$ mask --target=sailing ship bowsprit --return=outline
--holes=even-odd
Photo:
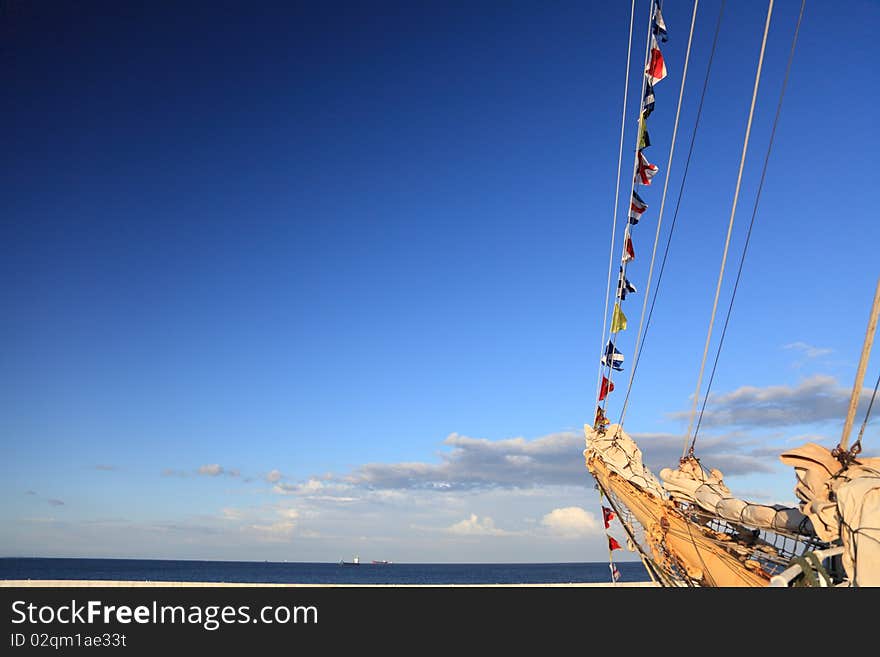
[[[638,291],[627,275],[627,265],[635,259],[634,234],[650,206],[648,190],[660,168],[650,162],[646,151],[651,146],[647,123],[655,104],[655,86],[668,76],[660,44],[667,42],[667,32],[659,0],[651,1],[644,60],[636,147],[633,160],[629,202],[619,264],[609,261],[608,294],[612,293],[611,274],[616,268],[617,280],[609,325],[607,300],[593,423],[585,425],[585,463],[600,492],[613,582],[618,578],[612,555],[623,547],[610,528],[616,520],[630,548],[638,553],[651,578],[661,586],[725,587],[804,586],[853,587],[880,586],[880,458],[860,458],[862,431],[851,447],[849,439],[880,311],[880,279],[877,285],[843,433],[837,446],[832,450],[812,442],[781,453],[781,462],[794,468],[798,507],[759,504],[733,496],[718,469],[704,467],[695,451],[697,432],[689,425],[686,440],[691,442],[675,468],[663,468],[656,477],[643,463],[641,450],[623,426],[629,387],[624,398],[618,422],[608,420],[608,403],[615,389],[614,374],[623,371],[625,358],[617,339],[629,326],[623,307],[628,295]],[[747,144],[773,4],[770,0],[746,136]],[[631,368],[635,371],[642,327],[640,322]],[[727,243],[714,304],[716,309],[727,252]],[[738,179],[730,221],[732,227],[740,183]],[[792,56],[803,11],[803,2],[792,44]],[[675,135],[674,131],[667,168],[671,166]],[[644,293],[646,298],[651,283],[649,273]],[[740,172],[745,159],[745,142]]]

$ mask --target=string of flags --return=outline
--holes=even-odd
[[[611,576],[613,581],[616,582],[620,579],[620,573],[615,563],[610,561]]]
[[[634,261],[636,256],[632,238],[633,227],[637,226],[649,206],[636,190],[638,186],[649,187],[660,168],[649,161],[644,151],[651,146],[647,125],[648,118],[655,110],[655,85],[667,77],[666,64],[659,44],[668,42],[667,28],[661,10],[661,0],[652,0],[651,37],[650,48],[647,58],[647,65],[644,71],[644,89],[638,121],[638,136],[634,178],[626,228],[624,233],[623,248],[610,329],[610,338],[600,361],[603,368],[594,425],[595,430],[602,431],[609,423],[604,408],[608,396],[614,389],[612,371],[623,371],[624,356],[617,348],[615,342],[619,333],[626,330],[628,322],[621,306],[629,294],[635,294],[638,290],[626,277],[627,264]],[[620,548],[609,535],[609,550]]]
[[[603,505],[602,508],[604,524],[606,531],[606,536],[608,540],[609,558],[609,564],[611,571],[612,581],[616,582],[620,579],[620,574],[613,560],[613,550],[622,549],[622,547],[614,537],[607,531],[610,527],[610,523],[616,516],[613,510]]]
[[[601,357],[602,375],[594,424],[596,431],[602,431],[609,423],[604,408],[608,396],[615,388],[612,378],[612,371],[623,371],[624,355],[617,349],[615,341],[619,333],[626,330],[628,322],[621,305],[628,295],[637,293],[637,289],[626,276],[627,265],[635,259],[635,251],[632,240],[632,231],[649,207],[636,190],[637,185],[648,187],[660,169],[648,160],[644,152],[651,144],[647,128],[647,120],[655,108],[654,86],[667,76],[666,64],[657,41],[664,43],[668,40],[666,25],[662,16],[660,0],[652,0],[651,44],[647,67],[644,72],[644,92],[639,114],[636,162],[627,225],[624,233],[623,248],[610,327],[611,336]],[[602,512],[609,553],[609,566],[612,581],[616,583],[621,577],[613,558],[614,551],[623,548],[610,530],[611,523],[616,517],[614,510],[602,504]]]

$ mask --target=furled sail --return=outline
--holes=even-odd
[[[650,470],[643,464],[641,451],[631,437],[623,431],[619,425],[613,423],[602,432],[593,430],[589,427],[585,427],[587,440],[587,448],[584,452],[584,456],[588,459],[591,452],[599,456],[609,470],[616,473],[645,492],[661,499],[667,497],[666,491]]]
[[[880,458],[859,459],[844,467],[827,448],[815,443],[807,443],[802,446],[784,453],[780,456],[781,462],[794,467],[797,479],[796,494],[801,501],[801,509],[811,520],[820,538],[827,541],[840,540],[843,546],[842,564],[853,586],[880,586]]]
[[[735,497],[724,483],[722,472],[713,468],[707,473],[695,457],[690,456],[681,460],[678,469],[665,468],[660,471],[660,477],[665,488],[675,500],[693,503],[713,515],[747,527],[789,532],[806,535],[815,534],[807,516],[797,509],[780,505],[769,506],[746,501]]]

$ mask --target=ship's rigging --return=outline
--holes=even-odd
[[[653,581],[668,586],[747,586],[786,585],[793,581],[818,585],[871,585],[880,579],[880,565],[865,566],[869,553],[880,558],[880,531],[861,520],[880,517],[880,459],[857,459],[866,420],[852,448],[846,448],[880,309],[879,280],[842,440],[833,452],[812,443],[782,453],[781,461],[796,468],[799,508],[759,504],[736,498],[724,483],[722,472],[704,467],[696,455],[697,438],[727,330],[742,272],[792,65],[805,4],[802,0],[744,247],[699,414],[697,410],[728,257],[774,4],[769,0],[719,274],[681,458],[677,468],[663,468],[658,479],[643,463],[640,449],[623,428],[636,368],[656,300],[672,234],[671,228],[647,319],[648,301],[678,129],[699,1],[695,0],[668,157],[664,168],[651,163],[646,152],[651,145],[647,122],[656,105],[655,86],[669,76],[661,45],[669,39],[659,0],[651,0],[641,76],[641,98],[629,193],[622,200],[627,206],[615,291],[611,297],[625,120],[622,122],[599,372],[597,377],[595,414],[591,425],[585,425],[587,466],[601,493],[612,577],[616,581],[613,554],[622,547],[609,528],[616,519],[625,533],[627,546],[638,552]],[[635,259],[634,230],[654,203],[647,191],[662,170],[664,182],[647,282],[637,286],[627,276],[628,264]],[[623,310],[627,294],[643,293],[642,309],[633,349],[632,365],[617,423],[612,424],[607,414],[616,372],[623,372],[625,357],[617,340],[630,324]],[[672,224],[674,229],[692,155],[724,12],[722,2]],[[629,44],[632,40],[635,4],[632,0]]]

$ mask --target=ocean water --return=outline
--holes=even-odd
[[[212,561],[111,559],[28,558],[0,558],[0,580],[101,580],[258,583],[324,584],[536,584],[563,583],[611,583],[610,568],[608,562],[479,564],[453,563],[449,564],[407,563],[344,565],[332,563]],[[640,561],[616,562],[621,582],[637,582],[650,580]]]

